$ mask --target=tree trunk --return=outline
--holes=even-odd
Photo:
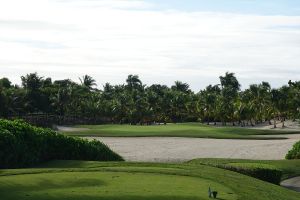
[[[252,119],[250,119],[250,123],[253,128],[254,126],[253,122],[252,124]]]
[[[274,117],[274,128],[277,128],[276,123],[276,119]]]

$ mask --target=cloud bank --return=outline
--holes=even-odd
[[[6,76],[16,83],[20,82],[20,76],[32,72],[37,72],[44,76],[50,76],[56,79],[67,78],[78,80],[79,76],[86,74],[93,76],[100,86],[106,82],[116,84],[124,82],[128,74],[139,74],[142,80],[147,84],[158,83],[170,85],[176,80],[180,80],[188,82],[194,90],[198,90],[211,83],[218,83],[218,77],[228,71],[235,72],[243,86],[262,81],[268,81],[275,87],[286,84],[288,80],[300,80],[300,16],[292,16],[245,14],[194,11],[190,12],[178,10],[164,10],[155,9],[156,5],[140,0],[11,0],[0,3],[0,77]]]

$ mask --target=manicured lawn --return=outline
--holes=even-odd
[[[128,200],[193,200],[208,199],[207,195],[208,187],[218,191],[219,195],[219,199],[230,200],[234,199],[249,200],[280,200],[284,199],[295,200],[300,198],[300,194],[286,189],[279,186],[268,183],[237,173],[205,165],[191,164],[163,164],[141,163],[114,163],[71,161],[54,161],[35,168],[27,169],[0,170],[0,195],[1,199],[10,200],[28,199],[33,200],[61,200],[70,199],[83,200],[85,199]]]
[[[227,164],[243,164],[243,163],[248,165],[249,163],[258,164],[265,164],[273,166],[281,170],[282,170],[283,174],[282,178],[283,180],[291,177],[300,176],[300,160],[269,160],[271,161],[265,160],[252,160],[232,159],[216,159],[206,158],[204,159],[196,159],[188,162],[189,164],[196,165],[204,165],[215,166]]]
[[[131,125],[90,125],[74,126],[80,128],[86,128],[86,130],[81,130],[69,132],[63,132],[68,135],[79,136],[84,136],[125,137],[186,137],[209,138],[214,138],[249,139],[269,139],[273,137],[258,137],[255,135],[271,135],[286,134],[297,133],[295,132],[267,130],[260,130],[243,128],[233,127],[219,127],[209,126],[198,123],[186,123],[182,124],[178,124],[156,125],[147,126]]]

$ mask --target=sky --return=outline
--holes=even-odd
[[[267,81],[275,88],[285,84],[290,80],[300,80],[300,1],[290,0],[136,0],[0,0],[0,77],[7,77],[14,83],[20,84],[20,76],[35,72],[44,77],[51,77],[55,80],[69,78],[78,82],[80,77],[87,74],[95,78],[100,89],[107,81],[113,84],[123,84],[128,74],[137,74],[145,84],[149,85],[155,83],[171,85],[177,80],[189,83],[194,92],[204,88],[209,84],[218,84],[220,76],[233,71],[244,88],[251,84]]]

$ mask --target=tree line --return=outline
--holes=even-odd
[[[220,122],[224,125],[229,124],[242,126],[251,125],[253,126],[258,123],[267,122],[276,126],[275,120],[279,120],[283,122],[288,118],[294,120],[300,118],[300,81],[296,82],[289,81],[287,84],[279,88],[271,88],[270,84],[266,82],[250,85],[246,90],[241,90],[241,87],[234,73],[227,73],[223,76],[220,76],[220,83],[215,85],[210,85],[197,93],[192,91],[187,83],[177,81],[170,87],[159,84],[155,84],[148,86],[143,83],[137,75],[129,75],[126,80],[126,84],[114,85],[106,83],[101,90],[96,87],[96,81],[90,76],[86,75],[80,78],[80,84],[69,79],[52,81],[52,78],[45,78],[40,76],[36,73],[31,73],[21,77],[22,82],[21,86],[12,84],[8,78],[4,78],[0,79],[0,117],[5,118],[11,116],[22,116],[36,113],[43,114],[51,114],[59,116],[74,116],[92,118],[105,118],[110,123],[151,124],[156,123],[201,121],[210,124]]]

